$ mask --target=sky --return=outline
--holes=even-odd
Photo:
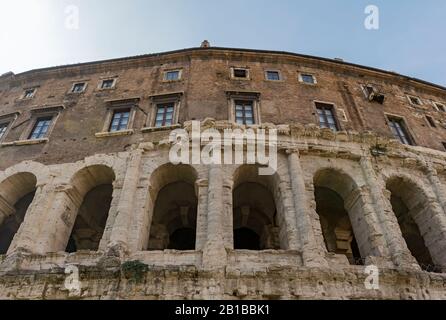
[[[167,51],[199,46],[203,39],[209,40],[212,46],[287,51],[330,58],[341,58],[345,61],[396,72],[446,86],[446,1],[442,0],[283,0],[88,0],[0,0],[0,74],[10,71],[17,73],[38,68]],[[366,29],[364,22],[370,14],[364,13],[367,5],[375,5],[379,10],[379,29]]]

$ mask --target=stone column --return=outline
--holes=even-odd
[[[203,266],[207,269],[212,269],[224,267],[227,263],[227,253],[224,245],[223,234],[224,230],[223,223],[223,218],[222,220],[224,206],[223,201],[223,167],[216,165],[211,165],[209,168],[208,206],[207,227],[207,241],[203,253]]]
[[[139,181],[141,166],[143,150],[139,149],[133,152],[130,156],[119,200],[117,207],[117,211],[110,237],[108,248],[110,250],[118,249],[122,253],[129,250],[129,237],[132,224],[135,218],[136,201],[136,197]]]
[[[203,179],[197,181],[195,187],[197,197],[198,201],[197,210],[197,215],[196,238],[196,250],[203,250],[206,244],[207,240],[207,233],[208,235],[207,228],[208,228],[207,223],[207,212],[208,208],[207,204],[208,200],[208,180]]]
[[[299,152],[296,148],[291,150],[287,150],[288,158],[288,163],[293,194],[294,203],[296,214],[297,229],[300,237],[300,241],[304,265],[309,267],[314,266],[326,266],[327,264],[322,251],[318,248],[317,243],[310,219],[309,213],[311,209],[309,203],[309,201],[306,196],[306,188],[304,178],[303,170],[300,163]]]
[[[433,166],[432,164],[427,164],[425,169],[428,179],[432,186],[439,203],[441,206],[445,214],[446,214],[446,190],[440,180],[438,176],[438,172],[437,171]]]
[[[398,266],[420,269],[415,259],[411,254],[404,240],[396,217],[393,212],[389,197],[385,197],[385,183],[377,175],[374,169],[371,161],[369,157],[363,157],[360,161],[361,167],[368,186],[375,211],[376,217],[376,221],[378,221],[382,233],[386,242],[388,253],[393,262]]]

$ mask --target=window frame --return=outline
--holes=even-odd
[[[29,125],[27,129],[23,131],[20,137],[20,141],[31,141],[35,142],[48,141],[54,129],[58,119],[61,113],[65,108],[62,104],[57,106],[45,107],[39,107],[31,110],[31,120]],[[46,117],[52,117],[51,123],[45,135],[45,137],[37,139],[31,139],[32,133],[37,123],[37,120]]]
[[[117,77],[109,77],[111,78],[106,78],[100,79],[98,87],[98,90],[103,91],[111,90],[116,89],[117,81]],[[106,81],[113,81],[111,87],[108,87],[104,88],[103,85]]]
[[[82,81],[78,81],[73,83],[69,93],[74,94],[81,94],[85,92],[87,88],[87,82]],[[82,91],[74,91],[74,89],[75,89],[77,85],[80,85],[78,84],[83,84],[83,88]]]
[[[34,123],[30,132],[27,138],[27,140],[41,140],[47,138],[51,127],[54,120],[54,116],[52,115],[47,115],[45,116],[38,116],[34,121]],[[39,132],[39,136],[37,137],[33,137],[38,127],[40,122],[49,122],[48,125],[42,125],[41,127],[45,127],[46,126],[46,130],[41,137],[42,131]]]
[[[315,74],[308,72],[299,72],[298,77],[299,82],[303,84],[314,86],[318,84],[317,78],[316,78]],[[311,83],[304,81],[304,77],[307,76],[311,76],[313,80],[313,82]]]
[[[281,70],[277,70],[269,69],[267,70],[265,70],[265,79],[266,81],[275,82],[279,82],[283,81],[282,75],[280,71]],[[277,73],[278,77],[278,79],[269,79],[268,75],[271,73]]]
[[[228,101],[228,117],[229,121],[235,124],[240,125],[236,123],[236,101],[252,101],[253,110],[254,124],[246,126],[256,126],[262,124],[261,117],[261,107],[260,92],[245,92],[231,91],[227,91],[226,93]]]
[[[340,122],[340,118],[338,113],[337,106],[333,103],[322,101],[314,101],[314,107],[316,122],[319,128],[322,129],[329,129],[333,131],[334,132],[339,132],[343,130],[343,128]],[[331,109],[333,118],[334,118],[334,122],[336,129],[337,130],[333,130],[333,128],[329,127],[325,128],[321,126],[321,124],[318,105],[329,107]],[[326,120],[329,125],[328,120],[325,113],[324,114],[325,120]]]
[[[438,102],[433,102],[434,106],[437,110],[437,111],[441,112],[446,113],[446,105],[442,103]]]
[[[246,67],[231,67],[231,78],[232,80],[249,81],[251,80],[250,73],[250,69]],[[235,75],[236,71],[237,70],[244,70],[246,73],[246,77],[238,77]]]
[[[24,89],[23,95],[22,95],[21,99],[24,100],[29,100],[33,99],[36,96],[37,88],[35,87],[31,88],[28,88]],[[28,91],[32,91],[32,95],[31,96],[27,96],[27,92],[30,92]]]
[[[132,108],[130,107],[126,107],[120,108],[116,107],[112,112],[111,118],[108,130],[109,133],[114,133],[129,130],[130,119],[132,114]],[[123,113],[128,114],[127,118],[127,122],[124,129],[119,127],[123,124],[122,122],[123,116],[119,117],[118,128],[115,130],[113,130],[113,123],[115,120],[115,116],[118,114],[125,114]]]
[[[167,102],[163,103],[160,103],[156,104],[155,117],[155,121],[153,127],[158,129],[162,128],[171,127],[174,125],[175,119],[174,120],[175,114],[175,102]],[[163,114],[162,112],[163,117],[161,125],[158,125],[159,119],[158,121],[158,116],[160,115],[159,111],[160,111],[162,107],[163,111]],[[171,114],[170,122],[167,125],[167,121],[169,121],[166,116],[169,114]],[[173,110],[170,112],[166,111],[170,108]]]
[[[425,118],[430,128],[435,128],[433,129],[437,128],[437,124],[435,123],[435,119],[431,116],[429,115],[425,115]]]
[[[423,106],[423,103],[420,97],[412,95],[406,94],[408,95],[406,95],[409,102],[412,106],[418,107]],[[418,104],[414,103],[413,103],[412,99],[416,99],[418,102]]]
[[[141,131],[166,130],[179,126],[179,118],[184,92],[173,92],[164,94],[154,95],[150,97],[150,111],[147,117],[146,125]],[[169,104],[173,104],[174,109],[172,119],[172,124],[168,126],[156,127],[156,121],[158,106]]]
[[[180,68],[176,69],[172,69],[164,70],[163,78],[163,82],[177,82],[182,80],[182,78],[183,70]],[[168,73],[178,72],[178,78],[176,79],[168,79]]]
[[[397,115],[385,113],[385,116],[388,127],[390,132],[394,138],[396,140],[400,142],[401,144],[409,146],[416,146],[417,144],[413,134],[411,130],[407,124],[405,117]],[[392,129],[391,122],[392,124],[393,120],[397,120],[404,125],[402,127],[406,134],[406,140],[408,140],[408,144],[404,143],[399,135],[395,135],[394,131]]]
[[[256,125],[255,112],[254,114],[255,103],[256,102],[251,99],[235,99],[234,102],[234,122],[239,125],[244,125],[249,126]],[[244,123],[240,123],[236,121],[238,120],[237,114],[238,110],[237,109],[238,106],[242,106],[243,108],[242,112],[243,114],[242,118],[243,122]],[[246,110],[245,108],[248,106],[252,107],[251,108],[251,115],[252,123],[247,123]]]
[[[138,106],[140,98],[133,98],[135,99],[117,100],[106,101],[106,112],[104,124],[101,132],[96,134],[97,137],[117,135],[124,135],[133,133],[134,122],[136,115],[136,110]],[[124,110],[125,109],[129,109],[129,116],[128,120],[127,129],[123,130],[115,131],[110,131],[112,126],[112,122],[114,118],[114,114],[120,110]]]
[[[0,117],[0,125],[7,124],[5,132],[0,137],[0,143],[3,143],[5,140],[10,131],[13,126],[14,123],[17,119],[21,113],[19,112],[14,112],[14,113],[2,115]]]

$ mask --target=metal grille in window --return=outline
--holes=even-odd
[[[125,109],[123,110],[118,110],[113,113],[113,116],[110,127],[110,132],[115,132],[125,130],[128,128],[130,113],[130,109]]]
[[[0,139],[4,137],[2,136],[4,136],[9,125],[9,123],[4,123],[0,124]]]
[[[252,125],[256,122],[254,121],[253,102],[251,101],[236,101],[235,105],[235,117],[236,123],[246,125]]]
[[[157,112],[155,122],[155,127],[159,127],[172,126],[173,124],[174,108],[174,104],[172,103],[170,104],[166,104],[158,105],[157,108]]]
[[[402,119],[392,118],[389,121],[390,127],[395,137],[402,143],[408,145],[413,145],[413,142],[405,127],[404,121]]]
[[[29,137],[29,139],[40,139],[45,138],[47,134],[52,121],[52,117],[43,117],[37,119],[33,129]]]
[[[280,76],[279,72],[275,71],[267,71],[267,79],[270,80],[274,81],[278,81],[280,80]]]
[[[331,129],[335,131],[339,131],[339,129],[335,116],[333,108],[333,106],[329,105],[327,105],[317,104],[317,110],[319,121],[320,127],[323,128],[327,128]]]
[[[179,80],[180,72],[178,71],[168,71],[170,72],[166,72],[166,76],[165,76],[167,81],[172,81]]]

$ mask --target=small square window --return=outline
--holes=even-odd
[[[181,74],[179,70],[172,70],[174,71],[169,71],[165,72],[165,81],[175,81],[180,80],[180,74]]]
[[[108,80],[103,80],[101,85],[101,89],[109,89],[113,88],[115,83],[115,79],[106,79]]]
[[[86,84],[84,83],[76,83],[73,85],[72,92],[73,93],[80,93],[84,92]]]
[[[446,108],[445,105],[439,103],[435,103],[435,105],[438,110],[438,111],[445,112],[446,112]]]
[[[314,76],[310,74],[300,74],[300,81],[307,84],[316,84],[316,80]]]
[[[34,89],[29,89],[25,90],[25,92],[23,98],[26,99],[30,99],[34,97],[36,90],[37,89],[32,88]]]
[[[233,77],[239,79],[248,79],[248,71],[247,69],[239,68],[234,68],[233,71]]]
[[[122,109],[114,111],[111,122],[109,130],[111,132],[115,132],[122,131],[128,129],[129,122],[130,116],[130,109]]]
[[[426,116],[426,118],[429,124],[432,128],[436,128],[437,127],[435,122],[433,118],[429,116]]]
[[[423,104],[422,103],[420,99],[420,98],[413,96],[408,96],[410,103],[413,105],[419,106]]]
[[[174,103],[168,103],[166,104],[161,104],[157,105],[157,109],[155,121],[155,127],[159,128],[164,127],[172,126],[174,122],[174,114],[175,108]]]
[[[0,140],[4,137],[9,126],[9,122],[5,122],[7,123],[1,123],[0,126]]]
[[[267,80],[274,81],[280,81],[280,73],[277,71],[268,71],[266,72]]]
[[[37,119],[29,137],[30,140],[42,139],[46,137],[52,122],[53,116],[48,116],[50,117],[43,117],[37,118]]]

